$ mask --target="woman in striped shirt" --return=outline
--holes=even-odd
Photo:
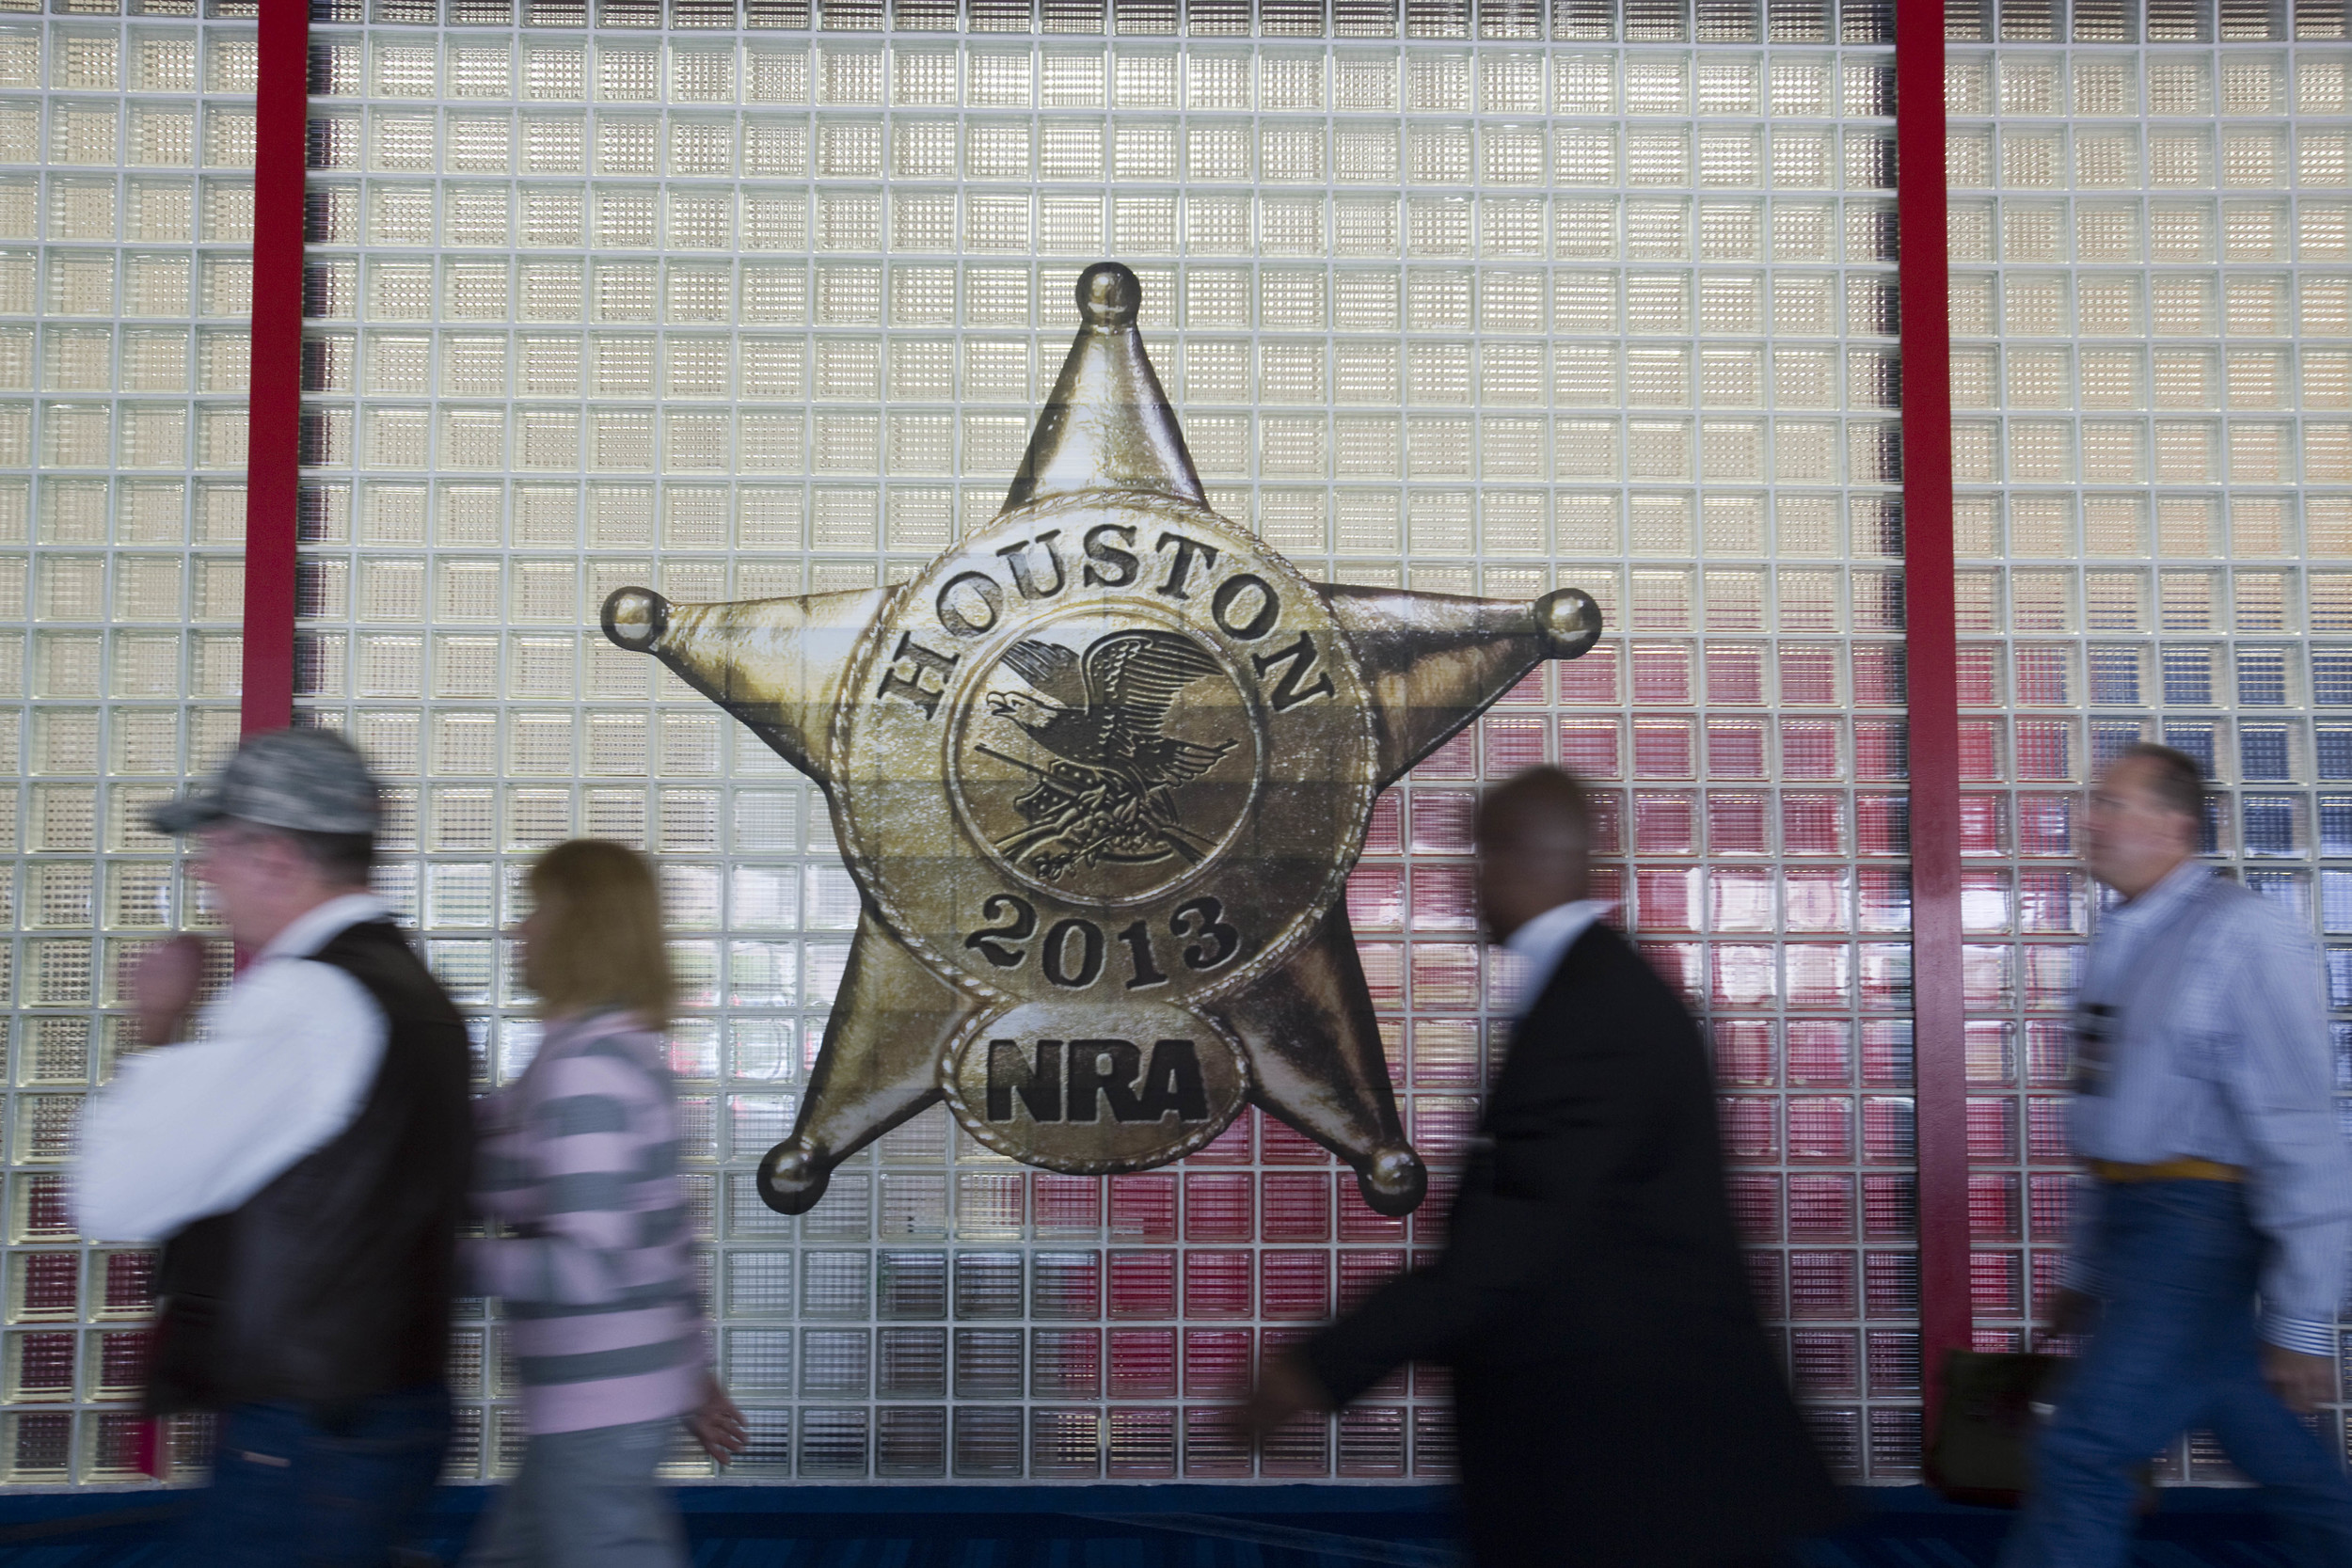
[[[676,1568],[687,1562],[681,1522],[655,1481],[681,1415],[712,1457],[723,1463],[746,1441],[742,1418],[710,1372],[707,1325],[693,1280],[688,1212],[678,1174],[677,1112],[661,1034],[673,996],[655,875],[644,858],[616,844],[579,839],[551,848],[530,870],[533,911],[516,928],[524,979],[540,999],[546,1032],[536,1055],[516,1084],[481,1101],[475,1202],[511,1234],[464,1243],[475,1290],[503,1297],[529,1436],[521,1465],[465,1560],[470,1568]]]

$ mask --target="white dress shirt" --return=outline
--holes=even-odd
[[[373,895],[354,894],[330,900],[292,922],[205,1010],[199,1038],[127,1057],[85,1107],[71,1183],[78,1230],[91,1240],[139,1242],[165,1240],[195,1220],[233,1210],[303,1158],[340,1135],[355,1119],[377,1074],[389,1034],[388,1021],[367,990],[347,973],[309,957],[350,926],[385,916],[388,908]]]
[[[1583,899],[1558,905],[1526,922],[1507,938],[1502,946],[1520,960],[1521,979],[1513,1006],[1514,1016],[1523,1018],[1545,990],[1566,953],[1594,923],[1615,907],[1614,900]]]

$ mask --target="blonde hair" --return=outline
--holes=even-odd
[[[610,841],[580,839],[564,842],[546,851],[530,868],[527,882],[535,906],[535,924],[529,945],[525,980],[539,996],[544,1016],[560,1017],[612,1009],[635,1011],[651,1029],[666,1027],[676,988],[667,956],[658,880],[645,857]]]

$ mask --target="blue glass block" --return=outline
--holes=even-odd
[[[2317,705],[2352,705],[2352,649],[2315,649],[2311,653],[2312,666],[2312,702]]]
[[[2321,722],[2313,726],[2315,766],[2317,777],[2325,781],[2352,780],[2352,724]]]
[[[2208,794],[2204,800],[2201,830],[2199,853],[2208,855],[2216,854],[2219,850],[2224,802],[2223,798]]]
[[[2130,748],[2145,739],[2143,726],[2137,721],[2094,720],[2090,725],[2091,764],[2094,771],[2102,769]]]
[[[2088,650],[2090,702],[2095,705],[2138,705],[2141,702],[2141,659],[2138,648],[2125,646],[2093,646]]]
[[[2239,756],[2240,777],[2247,782],[2287,782],[2293,779],[2288,728],[2283,724],[2265,724],[2244,723],[2239,728]]]
[[[2210,779],[2215,771],[2217,725],[2207,723],[2169,723],[2164,726],[2164,743],[2185,753],[2197,762],[2202,774]]]
[[[2161,655],[2164,701],[2169,705],[2210,705],[2213,702],[2213,649],[2201,647],[2165,647]]]
[[[2322,796],[2318,802],[2320,853],[2325,856],[2352,856],[2352,796]]]
[[[2335,1063],[2336,1085],[2338,1089],[2352,1089],[2352,1022],[2331,1022],[2329,1027]],[[2335,990],[2332,980],[2335,962],[2340,957],[2352,960],[2352,950],[2331,949],[2328,954],[2331,973],[2331,991]]]
[[[2307,927],[2311,917],[2311,888],[2307,878],[2298,871],[2249,869],[2244,875],[2244,881],[2249,888],[2294,915],[2297,922]]]
[[[2248,796],[2241,800],[2241,844],[2244,854],[2265,856],[2299,856],[2296,829],[2297,800],[2293,797]]]
[[[2240,706],[2283,707],[2287,702],[2287,650],[2280,648],[2242,648],[2236,652],[2236,678],[2237,701]]]
[[[2352,933],[2352,870],[2323,870],[2320,874],[2320,896],[2323,929],[2331,933]]]

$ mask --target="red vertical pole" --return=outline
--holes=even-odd
[[[293,714],[297,531],[309,0],[262,0],[260,6],[246,518],[242,728],[247,733],[286,727]]]
[[[1929,1433],[1938,1412],[1943,1354],[1971,1343],[1971,1313],[1961,885],[1958,705],[1954,560],[1943,5],[1899,0],[1895,10],[1904,532],[1921,1340]]]

